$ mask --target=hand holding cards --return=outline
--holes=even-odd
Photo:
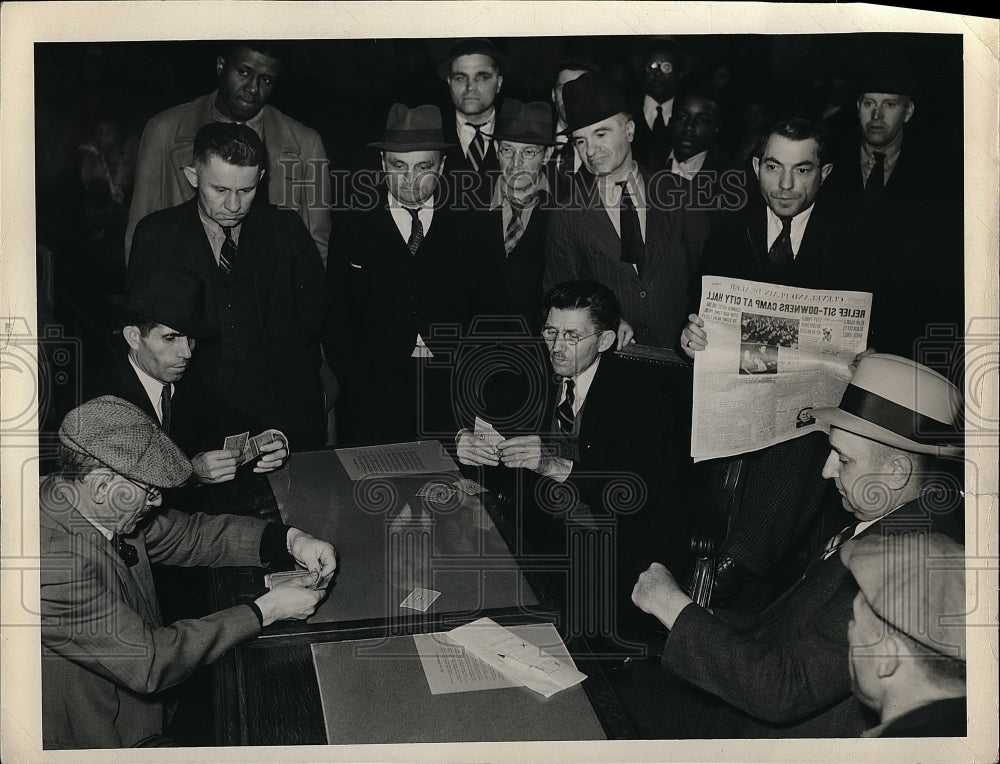
[[[288,449],[287,439],[279,430],[270,429],[250,438],[249,432],[228,436],[224,442],[223,449],[240,452],[237,458],[237,467],[259,459],[254,471],[261,472],[267,472],[280,467],[287,455]]]
[[[287,571],[281,571],[265,574],[264,579],[265,587],[270,590],[278,586],[290,584],[297,585],[308,588],[319,589],[319,576],[317,572],[301,568]]]
[[[505,440],[491,424],[476,416],[475,423],[475,428],[472,432],[467,429],[461,431],[457,439],[457,455],[460,462],[467,465],[496,466],[500,463],[496,446]]]

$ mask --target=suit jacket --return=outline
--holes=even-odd
[[[297,211],[308,229],[325,264],[331,224],[329,208],[331,193],[327,156],[318,133],[266,104],[263,108],[263,132],[268,161],[267,197],[270,204]],[[126,263],[129,259],[135,228],[141,219],[153,212],[179,205],[195,196],[195,191],[184,176],[182,168],[191,165],[194,139],[198,129],[211,122],[217,90],[190,102],[167,109],[151,118],[144,129],[138,151],[134,186],[125,240]]]
[[[446,378],[451,369],[446,359],[453,357],[476,316],[504,313],[504,250],[488,213],[473,210],[457,211],[445,203],[436,207],[431,224],[416,254],[412,256],[389,211],[387,189],[381,186],[375,204],[346,211],[338,225],[339,251],[330,261],[326,276],[333,307],[324,334],[324,350],[342,388],[338,402],[338,435],[343,421],[354,440],[412,438],[416,431],[418,406],[429,407],[447,420],[450,407],[450,386],[432,387],[418,398],[417,361],[411,357],[418,332],[437,360],[424,365]],[[453,422],[445,422],[445,433],[454,432]]]
[[[646,122],[643,111],[644,96],[640,96],[632,111],[632,118],[635,124],[635,130],[632,143],[632,155],[642,165],[656,171],[664,168],[666,160],[672,148],[672,139],[669,128],[669,119],[661,141],[656,141],[650,128]]]
[[[708,150],[702,167],[691,180],[692,190],[691,208],[710,213],[713,223],[719,215],[741,210],[745,206],[748,194],[747,181],[747,172],[740,169],[735,162],[717,146],[713,144]]]
[[[803,576],[775,602],[756,616],[730,623],[693,604],[686,607],[676,620],[663,652],[663,665],[684,680],[720,698],[737,711],[731,719],[733,737],[781,736],[856,737],[868,726],[862,705],[851,694],[847,629],[857,585],[836,552],[824,559],[815,559]],[[939,505],[934,498],[912,500],[864,530],[859,536],[874,533],[919,535],[938,530],[961,542],[965,536],[954,516],[960,513],[960,500],[957,496],[951,506]]]
[[[877,737],[965,737],[967,733],[967,697],[960,697],[932,701],[890,721],[884,727],[880,726]]]
[[[666,171],[650,175],[643,171],[647,200],[645,248],[646,252],[640,277],[631,265],[620,260],[621,240],[601,202],[593,176],[579,174],[574,189],[574,204],[552,212],[546,247],[546,265],[543,283],[545,291],[563,280],[595,279],[613,290],[621,303],[622,316],[632,324],[638,343],[670,347],[676,344],[686,315],[688,283],[698,271],[698,264],[708,227],[707,216],[685,209],[692,189],[687,181]]]
[[[328,305],[321,260],[303,224],[293,213],[267,205],[254,205],[242,224],[239,243],[239,257],[252,263],[257,315],[238,317],[250,331],[259,331],[266,365],[274,394],[258,403],[255,410],[242,412],[284,432],[299,449],[321,446],[325,431],[323,396],[319,376],[319,337]],[[131,260],[126,275],[127,287],[134,283],[139,275],[162,261],[191,271],[202,278],[206,286],[208,311],[215,311],[214,284],[218,268],[198,212],[196,198],[184,204],[149,215],[137,225]],[[200,344],[187,374],[194,374],[222,400],[229,400],[231,392],[218,387],[212,359],[218,345],[209,338]]]
[[[477,173],[470,160],[465,156],[460,145],[453,111],[445,111],[443,127],[446,141],[457,144],[444,152],[445,162],[443,177],[450,205],[462,208],[473,207],[488,211],[500,173],[500,166],[496,151],[496,141],[491,139],[487,147],[483,165]]]
[[[150,561],[176,565],[261,565],[260,548],[266,522],[248,517],[191,515],[170,511],[156,514],[130,542],[138,551],[138,563],[129,569],[116,554],[112,545],[45,481],[41,488],[40,515],[43,739],[45,748],[110,748],[130,746],[163,730],[162,705],[157,693],[182,681],[195,669],[219,658],[227,649],[259,633],[260,624],[252,609],[242,604],[199,619],[182,620],[164,627],[150,569]]]
[[[522,316],[532,332],[537,332],[541,325],[542,282],[545,264],[545,244],[551,211],[548,195],[542,195],[516,245],[506,256],[504,270],[507,313]],[[494,235],[502,244],[505,236],[502,211],[498,208],[490,212]]]

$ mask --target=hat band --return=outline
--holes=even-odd
[[[919,434],[924,433],[941,433],[942,428],[950,428],[948,424],[922,414],[850,383],[844,392],[839,408],[846,413],[851,414],[912,441],[923,444],[928,441]]]
[[[386,129],[383,134],[382,142],[387,143],[410,143],[414,144],[431,143],[443,143],[444,139],[443,132],[439,129],[415,129],[411,130],[403,129]]]

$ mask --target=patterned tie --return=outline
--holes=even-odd
[[[411,231],[407,243],[411,256],[416,254],[424,238],[424,232],[422,223],[419,219],[418,215],[420,210],[417,208],[405,208],[407,212],[411,215]]]
[[[788,216],[779,216],[782,226],[781,232],[775,240],[768,252],[768,257],[770,261],[774,266],[781,267],[792,261],[794,257],[790,235],[791,229],[792,217]]]
[[[575,420],[575,416],[573,406],[575,399],[574,390],[575,384],[574,380],[570,378],[565,378],[565,397],[563,401],[557,408],[557,423],[561,431],[567,434],[572,433]]]
[[[522,208],[510,202],[511,217],[506,229],[504,243],[506,253],[508,256],[516,246],[524,230],[524,227],[521,221]]]
[[[885,182],[884,174],[885,168],[885,152],[873,152],[875,163],[869,175],[865,188],[866,203],[870,207],[874,206],[882,194]]]
[[[164,384],[161,391],[160,401],[161,413],[161,427],[163,431],[169,435],[170,433],[172,411],[171,392],[171,384]]]
[[[638,272],[641,276],[641,264],[645,250],[638,214],[627,187],[627,180],[616,183],[621,187],[620,214],[621,242],[621,261],[635,265]]]
[[[481,170],[484,162],[486,150],[485,137],[482,131],[483,124],[464,123],[475,130],[475,134],[469,146],[468,157],[474,168],[477,172]]]
[[[857,524],[857,522],[846,527],[832,538],[830,540],[825,547],[821,559],[825,560],[837,552],[842,545],[851,539],[854,535]]]
[[[237,251],[237,246],[231,235],[233,228],[222,226],[225,238],[220,251],[220,256],[219,267],[226,275],[230,274],[235,262]]]
[[[138,553],[135,547],[125,542],[125,538],[115,533],[112,540],[115,550],[118,555],[128,568],[134,566],[138,561]]]

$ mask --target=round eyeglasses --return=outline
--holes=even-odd
[[[542,154],[543,150],[539,148],[531,146],[527,146],[520,149],[516,150],[509,146],[504,145],[499,147],[497,152],[499,156],[507,160],[512,158],[518,153],[525,161],[530,161],[536,158]]]
[[[541,331],[541,336],[546,342],[555,343],[561,335],[565,343],[570,346],[575,346],[584,339],[602,334],[600,331],[585,335],[580,335],[572,331],[560,331],[553,327],[543,327]]]

